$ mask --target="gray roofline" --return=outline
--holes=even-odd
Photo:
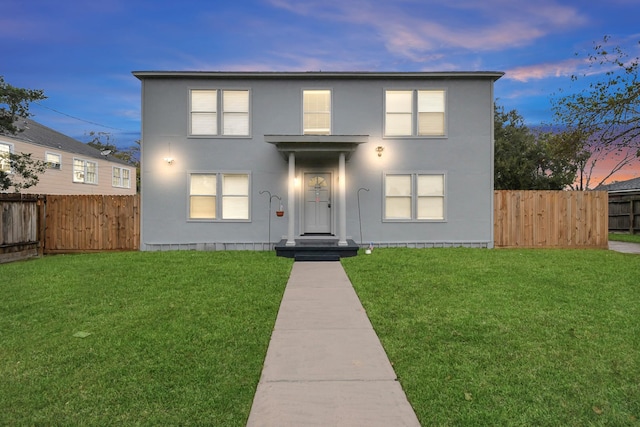
[[[324,72],[320,71],[300,72],[273,72],[251,71],[247,72],[215,71],[132,71],[134,76],[141,80],[148,78],[167,78],[171,77],[192,78],[244,79],[363,79],[414,79],[418,78],[441,79],[486,79],[497,80],[505,74],[504,72],[492,71],[459,71],[437,72]]]

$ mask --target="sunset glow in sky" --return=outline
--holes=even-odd
[[[140,138],[140,83],[130,72],[135,70],[282,71],[505,71],[505,76],[496,82],[496,101],[507,109],[517,109],[529,124],[549,123],[553,120],[550,100],[561,89],[571,92],[570,75],[586,71],[585,56],[608,34],[612,44],[621,46],[633,56],[639,56],[640,0],[609,0],[605,2],[574,0],[262,0],[210,1],[112,0],[93,1],[3,0],[0,21],[0,74],[13,86],[44,90],[49,99],[31,106],[36,121],[85,142],[90,131],[111,133],[117,145],[125,148]],[[617,176],[617,180],[640,176],[637,166]]]

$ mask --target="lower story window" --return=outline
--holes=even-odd
[[[415,173],[390,173],[385,175],[385,192],[384,219],[392,221],[442,221],[445,217],[445,174]]]
[[[61,169],[61,155],[55,153],[51,153],[47,152],[45,155],[45,159],[46,167],[50,169]]]
[[[112,180],[112,186],[122,188],[131,188],[130,177],[130,170],[126,168],[117,167],[113,167]]]
[[[97,184],[97,163],[91,161],[80,159],[73,159],[73,182],[82,183],[93,184]]]
[[[249,220],[249,199],[250,177],[249,173],[229,173],[190,173],[189,214],[189,219],[216,220]]]
[[[8,173],[12,172],[11,171],[11,166],[10,155],[12,152],[12,145],[4,143],[0,143],[0,171]]]

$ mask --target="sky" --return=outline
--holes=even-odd
[[[606,34],[610,45],[619,45],[634,57],[640,55],[640,0],[360,0],[189,0],[173,1],[151,0],[0,0],[0,75],[12,86],[43,90],[48,99],[30,105],[34,120],[86,143],[90,132],[107,132],[114,144],[124,149],[140,138],[140,82],[131,71],[501,71],[506,73],[494,86],[498,104],[508,110],[516,109],[530,126],[553,122],[551,99],[578,89],[583,80],[571,84],[571,76],[587,72],[586,57]],[[640,177],[640,169],[625,171],[627,177]]]

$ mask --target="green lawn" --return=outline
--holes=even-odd
[[[488,250],[454,248],[450,249],[376,249],[373,253],[343,260],[343,264],[384,346],[402,385],[422,424],[442,426],[493,425],[535,426],[636,426],[640,424],[640,256],[597,250]]]
[[[64,255],[0,265],[0,425],[199,425],[242,426],[246,423],[276,315],[292,263],[271,253],[247,252],[183,252],[129,253]]]
[[[246,422],[292,261],[265,252],[132,252],[124,253],[54,256],[0,266],[0,425],[200,425],[243,426]],[[538,426],[639,425],[640,417],[640,256],[597,250],[491,250],[455,248],[449,249],[377,249],[371,254],[342,260],[422,425],[534,425]]]
[[[620,241],[625,242],[640,243],[640,235],[637,234],[633,235],[628,234],[610,233],[609,236],[609,240],[612,241]]]

